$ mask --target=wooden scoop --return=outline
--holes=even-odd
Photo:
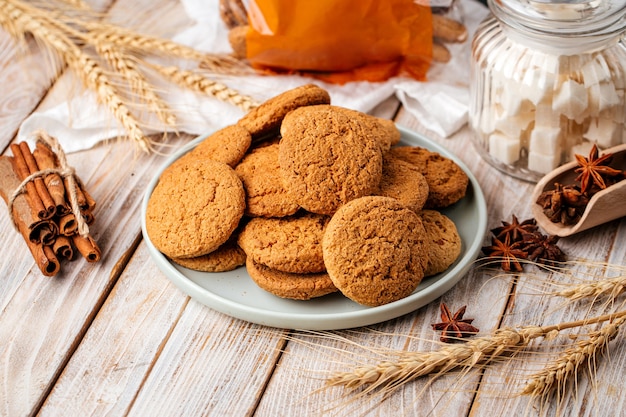
[[[539,196],[545,191],[553,189],[555,183],[573,184],[578,174],[574,171],[578,166],[577,162],[573,161],[562,166],[544,176],[537,184],[531,196],[532,212],[538,224],[546,233],[562,237],[569,236],[621,217],[626,216],[626,179],[594,194],[588,203],[583,214],[578,222],[572,225],[565,225],[553,222],[545,215],[541,206],[535,203]],[[626,144],[603,150],[600,154],[613,153],[614,155],[610,165],[619,169],[626,169]]]

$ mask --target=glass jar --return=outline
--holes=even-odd
[[[484,158],[497,168],[518,178],[535,181],[560,165],[574,159],[575,153],[587,156],[594,142],[601,150],[626,142],[625,119],[626,57],[626,0],[564,0],[558,1],[536,0],[488,0],[491,15],[478,27],[472,42],[472,51],[469,118],[475,147]]]

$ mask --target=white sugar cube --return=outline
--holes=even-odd
[[[529,126],[534,117],[534,112],[526,111],[527,112],[522,112],[513,116],[506,117],[502,117],[496,120],[494,126],[495,130],[500,132],[506,136],[518,140],[521,135]]]
[[[519,139],[514,139],[498,133],[495,133],[489,136],[489,154],[498,160],[506,164],[511,164],[515,162],[519,159],[520,151],[520,143]]]
[[[549,54],[542,54],[543,62],[543,67],[546,72],[554,75],[558,74],[560,65],[560,56]]]
[[[491,104],[493,105],[486,107],[481,111],[480,116],[478,121],[472,119],[472,124],[473,128],[485,134],[491,134],[495,129],[495,121],[498,116],[503,112],[499,105],[495,104]]]
[[[588,88],[588,102],[591,114],[596,115],[601,112],[607,110],[607,109],[620,103],[620,98],[612,82],[606,82],[593,85]]]
[[[533,152],[529,152],[528,159],[528,168],[534,171],[545,174],[553,170],[560,165],[560,161],[561,159],[560,155],[546,155],[539,153]]]
[[[530,137],[529,151],[532,152],[547,155],[553,155],[560,154],[561,150],[561,128],[536,127],[531,130]]]
[[[571,79],[570,80],[564,81],[560,88],[553,98],[552,107],[553,110],[562,114],[571,119],[577,119],[587,109],[588,103],[588,98],[587,91],[583,85]]]
[[[618,145],[622,142],[622,134],[623,126],[610,119],[598,118],[591,119],[591,121],[587,130],[583,136],[586,140],[597,143],[599,147],[606,148]]]
[[[606,111],[611,114],[611,118],[617,123],[622,123],[626,122],[626,108],[625,91],[622,89],[616,89],[616,93],[620,102]]]
[[[624,90],[626,87],[626,63],[618,64],[620,63],[610,62],[609,65],[609,69],[611,73],[611,79],[615,86],[619,90]]]
[[[541,68],[532,67],[526,70],[520,88],[523,97],[527,98],[535,105],[551,94],[554,88],[554,75],[547,72]]]
[[[506,115],[514,115],[520,112],[523,106],[524,98],[519,89],[519,84],[514,82],[507,82],[503,87],[497,99],[503,108]]]

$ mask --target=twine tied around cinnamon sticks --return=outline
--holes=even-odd
[[[0,193],[7,204],[12,223],[23,236],[38,266],[45,275],[50,276],[55,275],[60,269],[59,257],[72,259],[75,247],[90,263],[100,260],[100,250],[90,234],[89,226],[94,220],[93,212],[95,202],[74,170],[68,163],[64,152],[57,140],[43,131],[37,131],[36,149],[32,153],[27,143],[11,144],[13,157],[0,156]]]
[[[76,220],[78,233],[85,238],[89,235],[89,226],[82,216],[80,208],[78,204],[77,189],[77,185],[84,189],[84,186],[78,177],[76,177],[74,168],[68,165],[65,154],[57,140],[43,131],[36,132],[37,140],[45,142],[56,155],[59,163],[59,168],[53,168],[41,169],[27,176],[18,187],[9,197],[8,205],[9,213],[12,213],[13,204],[17,196],[25,192],[27,184],[33,182],[38,178],[42,178],[50,174],[57,174],[68,183],[68,188],[66,192],[69,198],[71,212],[74,214]],[[11,215],[11,219],[16,230],[19,230],[14,215]]]

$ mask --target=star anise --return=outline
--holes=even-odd
[[[545,215],[554,223],[561,223],[565,225],[576,224],[584,212],[589,200],[588,196],[582,193],[579,187],[574,185],[563,185],[559,183],[554,183],[554,189],[542,192],[536,201],[542,208]]]
[[[554,266],[559,262],[565,261],[566,257],[564,253],[557,245],[559,237],[554,235],[544,235],[538,232],[528,234],[524,234],[522,244],[522,249],[528,253],[528,259],[546,265]]]
[[[518,259],[526,259],[528,255],[525,251],[521,249],[520,244],[523,242],[511,242],[510,235],[505,235],[503,242],[496,237],[492,237],[492,242],[491,246],[486,246],[482,247],[482,251],[486,256],[496,258],[501,258],[501,268],[507,272],[521,272],[523,268]]]
[[[445,303],[440,304],[441,318],[442,322],[433,324],[431,325],[434,330],[443,332],[441,334],[440,340],[445,343],[449,343],[460,340],[474,334],[478,333],[479,329],[472,325],[473,319],[463,319],[466,309],[466,305],[457,310],[453,315]]]
[[[575,172],[580,174],[575,180],[580,182],[581,192],[586,194],[590,193],[593,187],[596,186],[601,189],[607,188],[607,182],[610,184],[619,177],[623,177],[623,171],[609,167],[608,165],[613,157],[613,153],[607,153],[599,158],[598,147],[594,144],[587,158],[576,153],[575,157],[579,165]]]
[[[524,233],[530,233],[535,232],[538,228],[536,224],[536,220],[531,218],[523,221],[520,223],[517,217],[513,213],[511,224],[502,220],[502,226],[491,229],[491,231],[498,240],[504,240],[507,235],[510,237],[510,242],[514,243],[521,240]]]

